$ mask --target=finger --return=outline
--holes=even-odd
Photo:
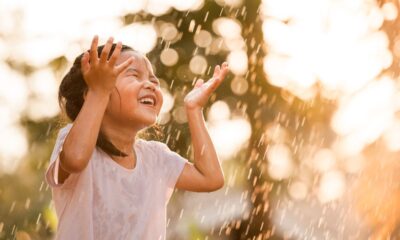
[[[118,58],[121,52],[122,47],[122,43],[120,42],[119,41],[116,45],[116,46],[112,55],[110,58],[109,63],[112,67],[113,66],[115,65]]]
[[[84,53],[81,59],[81,70],[83,74],[84,74],[89,71],[90,67],[89,60],[90,55],[88,51]]]
[[[204,81],[203,79],[198,79],[195,84],[194,88],[197,88],[203,85]]]
[[[90,59],[89,57],[90,63],[95,64],[97,64],[98,60],[98,54],[97,50],[98,44],[98,37],[99,36],[95,35],[92,41],[90,51]]]
[[[222,69],[219,70],[218,76],[215,77],[214,82],[216,82],[212,84],[213,91],[220,85],[225,78],[229,71],[228,63],[226,62],[225,61],[222,65]]]
[[[220,72],[219,79],[220,77],[221,81],[225,78],[229,71],[229,68],[228,63],[224,62],[222,66],[222,70]]]
[[[107,42],[104,47],[101,53],[100,60],[101,63],[105,63],[106,62],[111,48],[113,43],[113,39],[111,36],[107,41]]]
[[[117,74],[119,74],[128,68],[131,63],[133,62],[134,58],[135,57],[131,57],[119,65],[115,68]]]
[[[213,77],[217,77],[220,73],[220,67],[221,66],[217,65],[214,70],[214,72]]]
[[[219,85],[220,84],[220,80],[217,76],[217,78],[212,78],[205,83],[204,82],[203,86],[205,89],[205,91],[207,95],[211,95],[216,89]]]
[[[215,91],[222,82],[226,76],[228,72],[228,65],[225,61],[222,66],[222,69],[220,69],[219,65],[215,68],[215,72],[214,75],[216,75],[205,84],[207,84],[207,88],[211,90],[212,92]]]

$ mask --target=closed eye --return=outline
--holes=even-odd
[[[132,76],[136,78],[140,77],[139,76],[139,74],[137,70],[133,68],[128,68],[126,71],[126,75],[128,76]]]
[[[151,76],[150,79],[150,81],[156,85],[157,86],[161,85],[160,84],[159,80],[154,76]]]

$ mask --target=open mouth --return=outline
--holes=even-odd
[[[150,95],[145,95],[147,96],[144,96],[139,99],[139,103],[149,106],[150,106],[154,107],[156,104],[156,98],[154,96]]]

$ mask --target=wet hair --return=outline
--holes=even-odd
[[[75,121],[83,105],[84,101],[84,95],[87,91],[88,87],[83,77],[81,69],[81,60],[83,56],[83,53],[77,57],[68,73],[63,78],[59,88],[58,97],[59,104],[61,108],[65,112],[67,116],[71,121]],[[127,154],[123,152],[114,146],[112,142],[106,137],[104,133],[100,130],[99,134],[97,139],[96,146],[102,149],[106,153],[110,155],[127,157]],[[137,52],[132,48],[123,44],[122,47],[121,52],[128,51],[132,51]],[[104,46],[105,45],[100,45],[97,49],[99,58]],[[113,44],[108,57],[109,59],[115,49],[116,44]]]

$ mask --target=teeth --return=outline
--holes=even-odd
[[[154,100],[152,98],[148,98],[147,97],[140,99],[139,102],[142,103],[146,104],[150,104],[154,105]]]

